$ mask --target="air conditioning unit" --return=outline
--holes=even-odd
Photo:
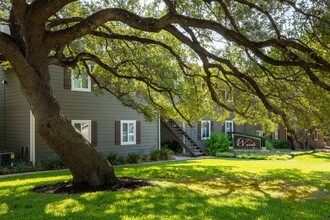
[[[15,153],[13,152],[4,151],[0,151],[0,166],[12,166],[15,158]]]

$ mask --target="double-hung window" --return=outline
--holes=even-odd
[[[88,141],[91,141],[91,120],[72,120],[72,124],[74,128],[78,130]]]
[[[209,120],[202,120],[201,123],[201,136],[202,140],[209,139],[211,135],[211,121]]]
[[[123,145],[136,144],[136,121],[134,120],[122,120],[121,123],[121,144]]]
[[[232,132],[234,132],[234,124],[233,120],[226,120],[225,123],[225,133]]]
[[[256,135],[262,137],[264,132],[262,131],[264,130],[257,130],[256,133]]]
[[[76,76],[77,75],[72,75],[72,81],[71,86],[72,84],[71,90],[74,91],[81,91],[90,92],[91,90],[91,81],[90,77],[86,75],[82,75]]]
[[[74,73],[71,76],[71,90],[74,91],[81,91],[90,92],[91,90],[91,78],[86,74],[88,73],[84,72],[80,74],[79,75]],[[90,72],[92,68],[92,66],[91,65],[88,65]]]

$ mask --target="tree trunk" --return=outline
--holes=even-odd
[[[53,94],[50,83],[49,71],[43,73],[41,78],[35,68],[30,68],[30,71],[25,69],[23,74],[21,73],[17,74],[19,78],[22,91],[26,98],[35,117],[36,125],[38,131],[41,136],[46,142],[59,156],[64,161],[65,161],[73,176],[73,180],[74,184],[82,184],[92,186],[97,186],[116,183],[117,179],[114,173],[114,170],[109,161],[102,157],[82,135],[74,129],[70,122],[66,118],[61,109],[59,104]],[[41,62],[37,65],[42,65]]]

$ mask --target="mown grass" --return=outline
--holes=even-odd
[[[118,176],[126,176],[150,179],[155,186],[127,192],[102,192],[62,195],[49,195],[33,193],[28,190],[38,185],[70,180],[71,176],[68,171],[62,171],[47,173],[0,178],[0,219],[131,219],[248,219],[330,219],[330,154],[319,153],[311,155],[300,156],[288,161],[268,161],[225,159],[211,159],[180,161],[117,167],[116,172]]]

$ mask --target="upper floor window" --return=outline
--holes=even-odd
[[[91,79],[86,72],[87,71],[85,71],[80,74],[73,73],[71,76],[71,90],[74,91],[81,91],[90,92],[91,90]],[[92,71],[92,65],[88,65],[89,71]]]
[[[233,102],[234,98],[233,99],[233,95],[231,91],[225,90],[225,98],[227,102]]]
[[[207,139],[209,139],[211,135],[211,121],[209,120],[202,120],[201,123],[201,136],[202,140]]]

